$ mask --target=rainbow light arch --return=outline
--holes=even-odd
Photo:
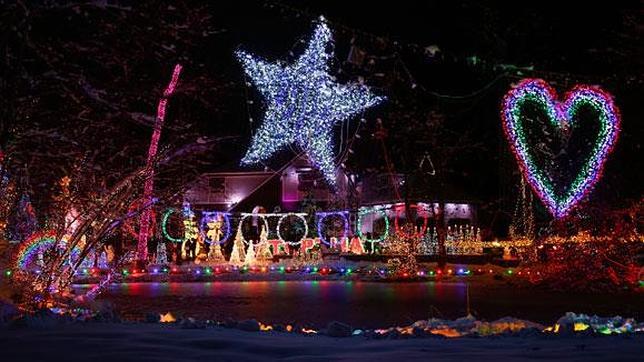
[[[37,255],[39,251],[48,249],[54,247],[64,245],[64,241],[57,241],[54,233],[50,231],[48,232],[42,232],[36,233],[31,236],[21,244],[19,249],[16,251],[15,264],[16,269],[26,271],[32,262],[33,258]],[[76,247],[72,250],[70,262],[76,261],[73,259],[77,258],[80,253],[80,248]]]

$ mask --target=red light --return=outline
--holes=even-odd
[[[215,268],[215,272],[218,273],[220,272],[220,270],[217,266],[217,268]]]

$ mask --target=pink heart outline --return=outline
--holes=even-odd
[[[504,98],[502,108],[502,117],[503,129],[525,178],[551,213],[556,218],[562,218],[569,214],[590,191],[602,175],[603,168],[607,158],[617,140],[620,129],[620,115],[611,95],[597,87],[578,85],[566,94],[563,102],[558,101],[555,90],[542,79],[524,79],[513,89],[508,92]],[[599,134],[590,155],[564,195],[558,196],[546,176],[532,161],[529,151],[529,147],[522,132],[521,106],[525,101],[538,102],[544,106],[550,121],[559,129],[566,128],[573,125],[575,115],[578,106],[584,104],[592,106],[599,113],[600,125]]]

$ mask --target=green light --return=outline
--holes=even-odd
[[[512,274],[513,272],[510,268],[507,272],[508,274]]]
[[[125,275],[129,274],[127,273],[129,272],[125,269],[121,272]]]
[[[11,270],[6,270],[5,272],[6,276],[11,276],[12,272]]]
[[[313,273],[314,271],[315,273],[318,272],[318,268],[316,267],[314,267],[313,269]]]
[[[285,269],[282,265],[280,268],[280,272],[284,272]]]
[[[351,268],[347,269],[347,274],[349,274],[353,271],[350,269]]]
[[[383,234],[378,239],[368,240],[371,242],[382,242],[388,237],[389,233],[389,220],[385,211],[381,209],[372,207],[366,208],[361,208],[358,214],[357,223],[357,234],[361,240],[367,240],[365,236],[362,232],[362,225],[364,216],[370,213],[379,213],[383,218],[385,225],[385,230]]]

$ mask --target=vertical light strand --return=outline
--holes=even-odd
[[[157,109],[157,116],[155,121],[153,133],[151,139],[146,166],[146,180],[144,185],[143,204],[144,209],[141,215],[137,247],[137,259],[143,261],[147,260],[147,243],[149,238],[149,234],[153,192],[154,184],[154,175],[153,164],[158,148],[158,144],[161,134],[161,132],[165,118],[166,108],[168,99],[175,91],[182,68],[181,64],[176,64],[170,82],[164,91],[163,95],[159,102]]]

